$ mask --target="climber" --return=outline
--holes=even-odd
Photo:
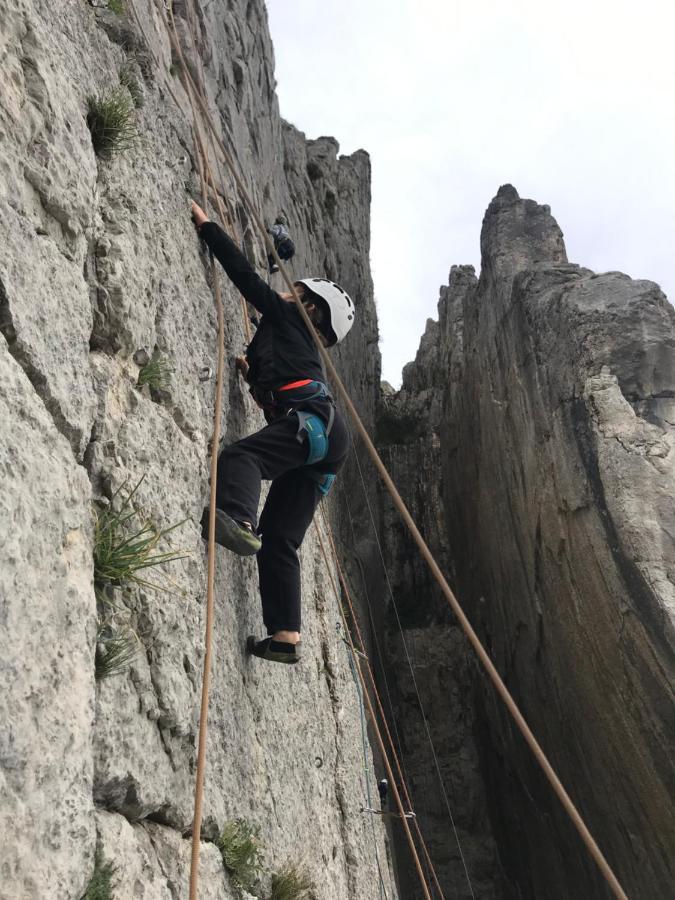
[[[378,783],[378,791],[382,808],[383,807],[386,807],[388,800],[388,778],[382,778]]]
[[[286,228],[287,222],[284,216],[280,215],[276,218],[274,225],[266,229],[272,237],[276,251],[280,258],[284,261],[291,259],[295,253],[295,246]],[[272,275],[279,270],[279,268],[272,254],[268,254],[269,271]]]
[[[269,637],[262,640],[248,639],[247,650],[257,656],[277,662],[296,663],[300,657],[300,633],[301,621],[299,548],[320,499],[328,492],[348,453],[347,427],[325,384],[319,351],[291,294],[277,294],[258,276],[242,253],[218,225],[208,220],[200,206],[192,204],[194,226],[246,300],[263,315],[245,356],[235,359],[236,368],[249,384],[252,396],[263,410],[268,426],[224,449],[219,456],[216,506],[216,542],[241,555],[257,554],[263,619]],[[353,326],[354,304],[341,287],[323,278],[305,278],[294,285],[323,345],[329,348],[343,339]],[[257,527],[257,514],[262,479],[273,481]],[[202,534],[207,535],[208,513],[205,509]]]

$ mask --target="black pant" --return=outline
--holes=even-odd
[[[257,556],[264,625],[270,635],[280,630],[301,631],[300,567],[297,553],[322,495],[316,475],[322,473],[336,473],[345,461],[349,446],[347,428],[337,409],[330,434],[328,454],[321,462],[309,467],[304,465],[308,452],[307,436],[300,442],[298,438],[298,417],[292,413],[275,419],[263,429],[224,449],[219,456],[218,467],[217,506],[234,519],[251,523],[255,529],[262,480],[273,480],[261,516],[259,530],[263,544]],[[326,422],[328,405],[325,400],[303,406],[303,410],[319,413]]]

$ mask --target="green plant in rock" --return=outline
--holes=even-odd
[[[126,0],[108,0],[107,8],[111,11],[117,15],[125,15],[127,11],[127,5]]]
[[[89,128],[95,153],[102,158],[109,158],[116,153],[125,151],[136,145],[139,137],[135,119],[134,103],[126,87],[120,86],[98,97],[91,96],[88,100],[87,124]]]
[[[135,107],[139,108],[143,106],[144,100],[143,92],[137,77],[134,64],[135,60],[134,55],[121,67],[119,76],[120,84],[128,90]]]
[[[95,853],[94,871],[91,878],[84,895],[83,900],[113,900],[112,885],[112,881],[115,874],[115,867],[110,863],[104,862],[102,852],[100,846],[97,846]]]
[[[269,900],[315,900],[316,886],[305,868],[299,864],[289,863],[278,873],[273,873],[271,881],[271,892]]]
[[[167,528],[161,528],[134,503],[134,498],[145,476],[144,475],[128,494],[124,495],[125,483],[115,492],[108,507],[98,512],[94,538],[94,583],[100,589],[107,585],[118,586],[131,582],[155,589],[170,590],[168,583],[155,583],[140,577],[138,573],[189,556],[187,552],[178,549],[160,550],[159,545],[166,540],[167,536],[185,522],[187,518]]]
[[[152,358],[149,362],[140,369],[138,377],[137,385],[141,387],[146,384],[152,388],[158,390],[168,388],[170,381],[170,377],[174,370],[171,366],[169,360],[159,355]]]
[[[247,892],[251,892],[259,879],[263,863],[263,855],[259,840],[259,829],[242,819],[226,822],[217,843],[224,865],[236,887]]]
[[[139,636],[129,623],[116,621],[113,617],[107,617],[99,620],[96,638],[95,671],[96,681],[124,673],[136,657],[141,646],[141,642]]]

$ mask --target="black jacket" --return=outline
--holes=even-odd
[[[294,302],[286,302],[260,278],[235,244],[215,222],[205,222],[200,229],[200,234],[244,298],[262,314],[262,319],[246,352],[246,358],[250,368],[247,378],[250,384],[261,390],[273,391],[288,383],[303,379],[310,379],[323,382],[325,378],[318,349]]]

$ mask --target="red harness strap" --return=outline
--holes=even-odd
[[[300,380],[289,383],[277,389],[277,391],[284,391],[305,386],[312,383],[312,379],[303,379],[305,380]]]

